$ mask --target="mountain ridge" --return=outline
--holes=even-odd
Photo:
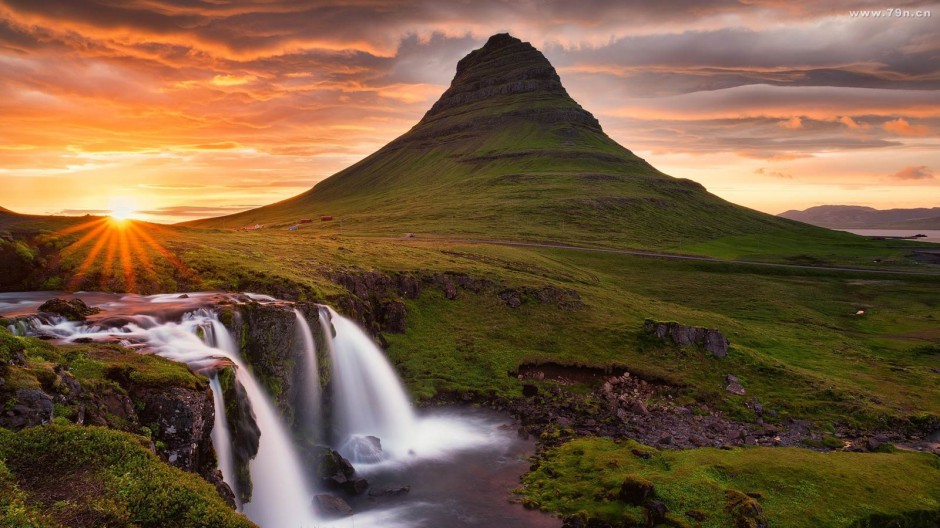
[[[666,175],[606,135],[597,119],[569,96],[552,64],[533,46],[507,34],[497,34],[458,62],[452,84],[412,128],[368,157],[322,181],[304,193],[277,203],[232,215],[183,223],[188,226],[233,228],[259,223],[269,227],[288,226],[303,218],[323,215],[341,219],[343,232],[385,236],[407,232],[533,240],[576,240],[583,243],[622,247],[669,247],[730,236],[769,232],[820,231],[733,204],[709,193],[697,182]]]
[[[928,208],[900,208],[881,210],[866,206],[838,205],[823,205],[808,208],[804,210],[789,210],[779,214],[778,216],[823,227],[832,228],[880,229],[940,229],[940,207]]]

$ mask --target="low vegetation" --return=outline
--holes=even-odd
[[[16,432],[0,429],[0,525],[19,528],[57,528],[65,526],[99,526],[157,528],[220,528],[253,527],[252,523],[226,505],[213,487],[198,476],[166,465],[151,452],[147,438],[98,427],[50,425]]]
[[[940,524],[940,460],[932,454],[902,452],[880,453],[817,452],[793,448],[698,449],[661,451],[629,441],[618,443],[606,439],[586,438],[575,440],[547,452],[534,471],[528,474],[520,491],[525,505],[559,513],[576,522],[608,523],[614,527],[653,526],[712,528],[772,526],[776,528],[854,528],[885,527],[928,528]]]

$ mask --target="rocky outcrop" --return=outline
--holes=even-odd
[[[254,415],[251,405],[244,388],[236,378],[233,368],[225,368],[218,373],[219,382],[222,388],[225,407],[226,420],[228,424],[232,443],[232,455],[235,468],[235,490],[242,502],[250,501],[253,490],[249,468],[250,461],[256,456],[259,449],[261,432]]]
[[[100,309],[87,306],[85,302],[79,299],[74,299],[66,300],[58,298],[54,298],[40,305],[39,312],[44,313],[50,313],[64,317],[70,321],[83,321],[89,316],[99,313]]]
[[[553,286],[502,288],[494,281],[459,273],[426,273],[416,272],[393,274],[353,269],[339,271],[324,271],[325,275],[348,291],[349,295],[332,299],[340,311],[354,319],[382,342],[382,332],[395,333],[404,332],[407,326],[407,307],[403,301],[416,299],[427,291],[436,291],[447,300],[458,300],[463,293],[494,295],[512,309],[529,303],[553,305],[565,310],[575,310],[583,306],[579,293],[572,289],[564,289]]]
[[[0,415],[0,427],[16,430],[32,426],[44,425],[52,421],[54,404],[51,396],[39,389],[17,389],[11,397],[7,398],[3,411]]]
[[[715,357],[723,358],[727,355],[730,343],[726,337],[718,330],[701,327],[691,327],[675,322],[659,322],[648,319],[644,323],[643,329],[647,333],[653,335],[663,341],[668,341],[680,346],[698,345],[703,347]]]
[[[537,105],[527,105],[521,110],[515,109],[515,113],[523,113],[527,116],[544,118],[544,122],[578,123],[600,132],[601,128],[597,120],[570,98],[554,68],[542,53],[529,44],[507,34],[499,34],[491,36],[483,47],[472,52],[458,62],[455,76],[449,88],[430,109],[416,128],[483,100],[533,94],[541,98],[554,97],[567,103],[561,110],[541,108]],[[555,116],[556,111],[565,111],[565,116]]]
[[[154,437],[165,444],[165,457],[170,464],[192,472],[202,472],[214,469],[215,458],[210,436],[214,422],[213,396],[210,390],[193,390],[181,387],[166,387],[160,388],[131,386],[129,394],[139,409],[137,416],[140,423],[146,424],[153,429]]]
[[[251,366],[253,374],[261,381],[289,424],[294,425],[296,421],[296,411],[303,393],[303,385],[307,379],[304,367],[306,360],[303,338],[299,332],[295,310],[300,311],[311,330],[317,348],[321,387],[328,385],[329,361],[325,339],[321,331],[319,307],[315,304],[302,302],[293,304],[247,301],[223,309],[220,319],[236,339],[242,359]]]

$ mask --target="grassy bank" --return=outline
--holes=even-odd
[[[888,526],[923,528],[936,526],[940,519],[940,462],[935,455],[915,453],[822,453],[792,448],[697,449],[681,451],[661,451],[629,441],[618,444],[607,439],[577,439],[549,452],[538,468],[526,476],[521,492],[527,505],[568,516],[606,522],[614,526],[643,526],[650,513],[642,504],[660,500],[668,510],[662,526],[714,528],[759,526],[758,518],[777,528],[834,528]]]

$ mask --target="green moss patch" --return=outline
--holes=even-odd
[[[776,528],[838,528],[870,526],[932,527],[940,521],[940,459],[933,455],[907,452],[883,453],[818,452],[796,448],[747,448],[723,450],[709,448],[679,451],[658,451],[630,441],[620,443],[605,439],[577,439],[548,452],[538,468],[526,476],[520,492],[526,505],[569,516],[594,519],[617,526],[641,525],[650,514],[650,500],[662,502],[668,510],[666,524],[707,528],[756,528],[764,521]],[[648,458],[637,456],[636,450],[653,455]]]
[[[93,526],[133,526],[141,528],[223,528],[254,527],[251,522],[228,507],[212,486],[196,475],[166,465],[145,447],[150,444],[145,438],[103,428],[54,425],[15,432],[0,432],[0,506],[0,525],[22,527]]]

